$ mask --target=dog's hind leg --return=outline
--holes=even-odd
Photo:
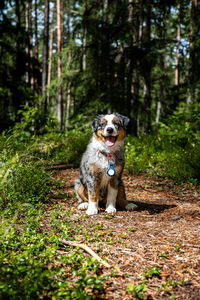
[[[120,208],[128,210],[133,210],[138,207],[134,204],[128,201],[127,202],[125,191],[125,187],[123,181],[121,180],[119,185],[118,188],[117,202],[117,206],[119,206],[119,208]]]
[[[86,189],[85,188],[81,182],[79,178],[78,177],[75,181],[75,189],[76,195],[80,204],[79,203],[78,209],[83,210],[87,210],[88,206],[88,201],[86,193]]]

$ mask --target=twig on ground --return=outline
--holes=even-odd
[[[184,242],[183,246],[196,248],[200,248],[200,245],[188,244],[187,243],[185,244]]]
[[[98,256],[92,249],[87,246],[88,245],[78,243],[74,241],[69,241],[61,239],[59,239],[59,242],[65,245],[76,247],[77,247],[81,248],[87,252],[98,261],[103,265],[108,268],[111,268],[111,265],[110,265]]]

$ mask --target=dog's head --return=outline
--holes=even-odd
[[[101,115],[97,116],[92,123],[92,127],[93,131],[96,136],[97,140],[101,142],[103,144],[108,147],[112,147],[121,142],[124,140],[126,132],[126,128],[128,124],[129,120],[129,118],[121,115],[117,113],[112,113],[114,114]]]

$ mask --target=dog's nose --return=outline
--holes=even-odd
[[[113,128],[112,127],[108,127],[106,130],[109,134],[113,133]]]

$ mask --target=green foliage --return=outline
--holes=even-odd
[[[52,163],[52,161],[77,164],[80,160],[89,138],[90,134],[79,131],[73,131],[61,134],[52,131],[42,136],[33,135],[32,126],[32,121],[37,115],[37,109],[30,109],[23,114],[23,122],[16,125],[12,131],[2,134],[0,138],[0,241],[0,282],[1,298],[6,299],[34,299],[39,298],[64,299],[92,299],[92,292],[101,290],[103,278],[99,264],[90,257],[86,257],[80,249],[68,249],[68,255],[57,253],[59,245],[59,238],[63,238],[73,240],[78,233],[82,230],[82,226],[70,220],[73,210],[65,211],[61,205],[49,205],[50,191],[60,183],[53,181],[50,173],[46,171],[47,160]],[[48,232],[42,228],[46,219],[48,223]],[[87,231],[84,238],[87,239]]]
[[[71,233],[76,225],[67,221],[72,212],[65,212],[64,214],[66,221],[63,220],[63,208],[60,206],[54,206],[54,212],[48,211],[48,207],[44,207],[40,210],[28,207],[18,210],[18,215],[12,223],[1,211],[1,218],[2,220],[0,230],[1,237],[0,248],[0,281],[1,297],[8,299],[31,299],[35,298],[68,299],[92,299],[91,293],[102,288],[102,282],[104,279],[100,272],[99,263],[90,258],[85,256],[81,250],[77,249],[72,250],[66,249],[68,255],[57,253],[59,246],[59,236],[67,238],[73,238],[74,233],[70,236],[66,236],[66,227],[59,226],[57,229],[54,227],[57,221],[60,225],[60,217],[62,217],[62,224],[66,225]],[[42,230],[42,224],[45,220],[45,210],[47,213],[50,223],[48,232]],[[23,215],[23,219],[19,217]]]
[[[148,267],[148,271],[143,271],[143,275],[146,279],[151,278],[154,276],[156,277],[160,277],[160,271],[158,267],[155,267],[151,268],[153,267]]]
[[[1,181],[0,194],[0,205],[4,207],[8,205],[12,207],[18,203],[28,203],[37,204],[41,201],[44,202],[48,201],[50,188],[51,179],[50,175],[45,170],[44,166],[41,161],[33,162],[35,161],[19,160],[17,154],[11,161],[10,166],[6,166],[10,168],[6,172],[2,173]]]
[[[46,133],[52,131],[50,132],[55,131],[58,126],[56,119],[51,115],[49,114],[45,115],[43,111],[39,106],[40,105],[37,105],[33,107],[23,106],[21,110],[17,111],[20,116],[20,122],[16,123],[14,127],[14,132],[19,134],[22,138],[23,135],[30,135],[37,134],[37,135]]]
[[[190,181],[196,185],[200,177],[200,140],[198,131],[196,131],[200,118],[199,110],[193,110],[194,117],[192,122],[187,120],[187,116],[184,112],[180,112],[170,117],[167,123],[161,123],[158,134],[147,135],[143,135],[138,138],[130,136],[127,139],[125,148],[126,160],[126,168],[131,172],[139,173],[141,172],[145,172],[150,175],[154,175],[172,179],[176,182],[186,181]]]
[[[91,135],[91,131],[89,130],[82,131],[78,130],[72,130],[62,134],[60,133],[50,133],[37,138],[37,142],[33,144],[30,151],[36,156],[51,161],[66,163],[76,166],[80,163],[81,157],[86,148],[89,141]]]
[[[135,285],[131,283],[127,286],[127,289],[129,293],[133,293],[135,297],[135,299],[143,299],[144,297],[143,292],[147,291],[146,290],[146,286],[145,283],[140,283],[142,284]]]

